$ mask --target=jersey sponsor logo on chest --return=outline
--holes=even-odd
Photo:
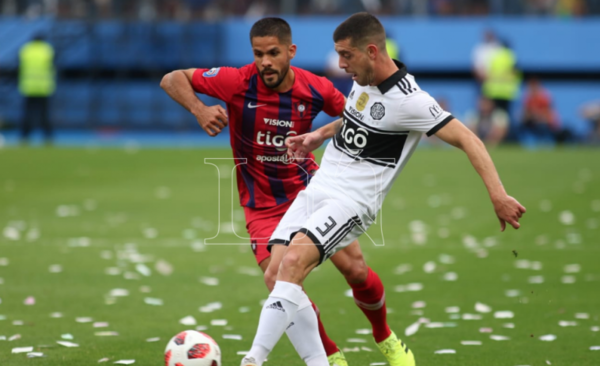
[[[276,119],[264,118],[264,121],[266,125],[282,127],[287,127],[291,128],[294,126],[294,122],[293,121],[289,121]]]

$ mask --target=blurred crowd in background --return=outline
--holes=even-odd
[[[216,20],[229,16],[241,16],[260,17],[268,14],[325,15],[348,14],[365,10],[374,14],[389,15],[446,16],[518,15],[552,16],[561,17],[579,17],[600,14],[600,0],[290,0],[286,1],[272,0],[0,0],[0,14],[9,16],[22,15],[33,17],[41,15],[50,15],[62,18],[98,18],[103,19],[112,18],[150,21],[170,19],[180,21],[199,19]]]

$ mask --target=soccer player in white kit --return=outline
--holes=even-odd
[[[277,227],[271,238],[272,244],[285,244],[287,248],[279,269],[276,284],[262,310],[258,329],[251,350],[242,361],[242,366],[260,366],[294,318],[297,309],[308,300],[301,287],[305,278],[312,269],[358,238],[373,222],[387,193],[412,154],[423,134],[433,135],[465,152],[486,186],[503,231],[507,222],[516,229],[520,226],[518,221],[526,210],[520,203],[505,192],[494,165],[481,140],[449,113],[443,110],[431,96],[421,89],[403,64],[390,58],[385,49],[385,31],[378,19],[367,13],[357,13],[347,19],[334,32],[335,48],[339,55],[339,66],[353,75],[354,86],[347,99],[343,118],[316,131],[287,140],[289,152],[294,158],[302,158],[322,144],[326,138],[333,137],[326,149],[319,170],[304,191],[300,193]],[[406,352],[399,352],[397,359],[389,360],[391,366],[415,366],[414,357],[406,346]],[[308,366],[327,366],[327,358],[308,361]],[[305,337],[318,337],[317,333]],[[398,340],[398,347],[405,346]]]

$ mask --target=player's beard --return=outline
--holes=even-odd
[[[361,78],[360,76],[356,81],[360,86],[367,86],[372,84],[374,77],[374,71],[372,67],[368,66],[367,66],[361,74]]]
[[[270,84],[265,80],[264,73],[265,69],[264,71],[260,73],[261,78],[266,86],[271,89],[275,89],[276,88],[283,82],[289,71],[289,65],[281,70],[281,72],[278,72],[274,70],[270,69],[268,70],[271,71],[275,71],[277,75],[279,75],[279,76],[275,82]]]

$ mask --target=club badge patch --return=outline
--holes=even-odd
[[[365,108],[369,100],[369,96],[367,93],[363,92],[359,97],[356,103],[356,109],[359,111],[363,111]]]
[[[214,77],[219,73],[220,69],[221,68],[213,68],[209,70],[204,72],[202,75],[207,78]]]
[[[385,115],[385,108],[382,103],[378,102],[377,102],[372,105],[372,106],[370,110],[370,114],[373,119],[376,120],[381,120]]]

